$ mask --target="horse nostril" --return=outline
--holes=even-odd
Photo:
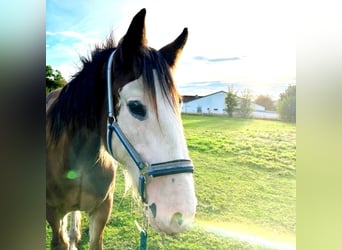
[[[157,212],[155,203],[152,203],[149,207],[151,211],[154,218],[156,218],[156,216]]]
[[[171,224],[176,223],[181,226],[182,225],[184,221],[181,213],[178,212],[174,214],[171,219]]]

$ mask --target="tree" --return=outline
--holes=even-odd
[[[55,89],[62,87],[67,83],[65,79],[63,77],[60,71],[56,70],[53,69],[50,65],[46,65],[46,93],[48,93]]]
[[[280,115],[280,119],[287,122],[296,122],[296,85],[290,85],[285,91],[285,92],[280,94],[280,100],[279,100],[277,108]]]
[[[254,103],[255,103],[264,107],[265,107],[266,110],[271,111],[275,111],[276,109],[276,108],[273,101],[270,96],[266,95],[267,96],[263,95],[259,95],[255,100]]]
[[[252,110],[251,105],[252,101],[252,95],[250,90],[248,89],[244,89],[246,90],[242,91],[241,96],[239,103],[239,109],[238,111],[241,117],[245,118],[249,118],[251,114]]]
[[[233,87],[231,85],[229,88],[228,86],[228,91],[227,95],[225,99],[226,109],[227,112],[229,117],[232,117],[233,113],[233,112],[237,106],[238,105],[236,93],[233,91]]]

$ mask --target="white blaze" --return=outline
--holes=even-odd
[[[158,82],[158,78],[154,72],[154,78],[156,89],[156,94],[158,109],[158,119],[152,104],[149,99],[148,95],[144,93],[143,81],[141,77],[125,85],[120,93],[120,113],[118,116],[118,123],[126,137],[145,161],[151,164],[189,158],[181,120],[179,112],[173,109],[165,96],[163,95]],[[184,230],[193,220],[195,215],[197,201],[195,196],[193,176],[191,173],[178,174],[152,178],[148,178],[146,190],[147,192],[147,204],[154,208],[150,210],[149,214],[150,222],[153,228],[170,234],[177,233]],[[119,141],[117,137],[113,134],[112,144],[115,158],[126,166],[134,181],[137,187],[139,173],[138,169]],[[133,117],[128,108],[127,103],[130,101],[138,101],[145,105],[147,110],[147,116],[145,120],[140,120]]]

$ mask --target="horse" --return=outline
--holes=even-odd
[[[91,250],[103,249],[103,232],[112,210],[116,171],[119,162],[127,170],[134,189],[138,192],[145,207],[145,212],[152,229],[172,235],[182,232],[191,225],[195,217],[197,201],[195,193],[193,174],[194,167],[189,155],[183,129],[180,112],[181,98],[177,90],[172,74],[178,59],[187,40],[188,34],[187,28],[172,42],[158,50],[152,48],[147,45],[145,26],[146,9],[142,9],[133,18],[126,33],[117,44],[111,35],[102,45],[96,45],[89,58],[81,58],[83,66],[63,88],[51,92],[46,99],[46,218],[52,229],[51,249],[76,249],[81,236],[81,211],[85,211],[89,217],[89,245]],[[67,214],[71,214],[69,236],[67,232]]]

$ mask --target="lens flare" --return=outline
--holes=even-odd
[[[281,240],[273,236],[269,237],[260,236],[255,233],[251,233],[251,230],[242,230],[246,232],[242,232],[241,228],[243,228],[246,226],[238,226],[236,230],[233,225],[228,226],[217,225],[216,223],[198,222],[196,224],[202,229],[208,232],[216,235],[234,239],[247,242],[253,245],[260,245],[274,249],[285,250],[295,250],[296,248],[295,244],[295,240]],[[283,238],[280,235],[279,238]]]
[[[77,172],[73,170],[69,170],[66,175],[66,178],[72,180],[78,178],[78,176],[79,176]]]

